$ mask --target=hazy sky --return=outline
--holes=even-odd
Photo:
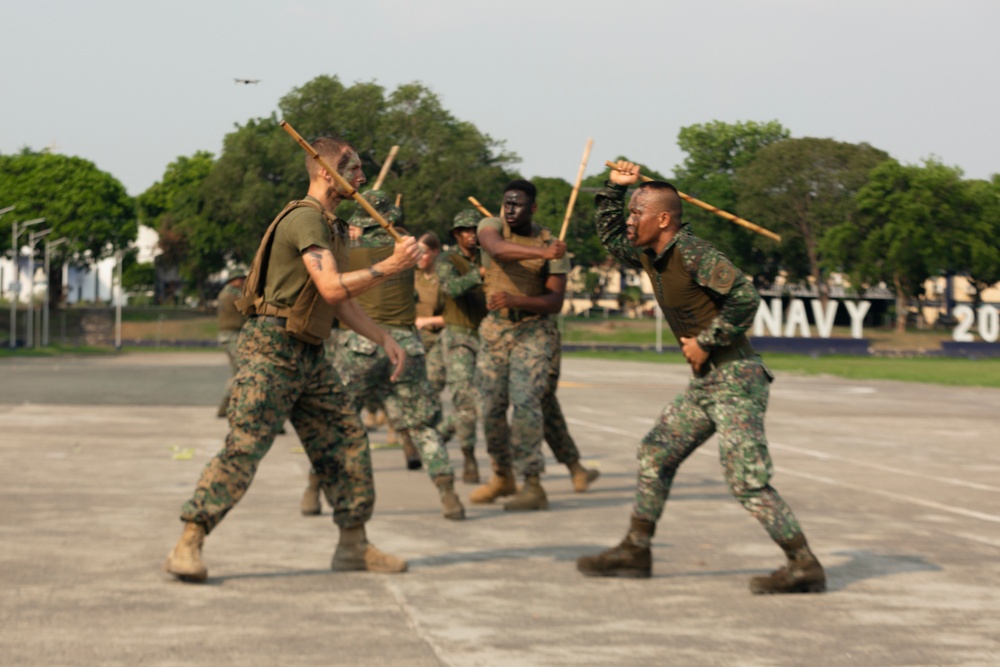
[[[907,164],[933,157],[964,170],[967,178],[985,178],[1000,171],[1000,2],[993,0],[783,0],[597,1],[341,0],[0,0],[0,154],[52,146],[59,153],[84,157],[116,177],[135,196],[160,179],[168,162],[201,149],[219,153],[224,135],[249,119],[270,116],[281,97],[319,75],[337,75],[344,84],[372,80],[388,89],[418,80],[437,94],[448,111],[501,141],[522,158],[522,174],[574,179],[587,137],[595,139],[587,174],[600,172],[603,161],[622,154],[669,174],[685,157],[675,144],[681,127],[697,123],[778,120],[796,137],[827,137],[846,142],[868,142]],[[258,85],[235,85],[234,77],[261,79]]]

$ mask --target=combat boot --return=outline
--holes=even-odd
[[[586,469],[578,461],[567,465],[571,475],[574,491],[578,493],[586,492],[591,484],[601,475],[597,469]]]
[[[165,571],[175,576],[182,581],[199,583],[205,581],[207,577],[207,569],[201,558],[201,553],[206,533],[204,526],[194,522],[186,522],[182,535],[163,565]]]
[[[442,475],[435,478],[434,482],[438,489],[441,499],[443,515],[445,518],[453,520],[461,520],[465,519],[465,510],[454,490],[454,475]]]
[[[350,528],[340,527],[340,539],[331,563],[331,569],[338,572],[351,571],[366,571],[378,573],[402,573],[408,569],[408,563],[404,560],[382,552],[367,541],[364,525]]]
[[[517,486],[513,473],[509,468],[501,470],[495,468],[493,474],[487,483],[473,490],[470,495],[470,501],[475,504],[491,504],[498,498],[502,496],[509,496],[517,493]]]
[[[632,517],[629,532],[619,545],[597,555],[578,558],[577,569],[586,576],[609,576],[633,578],[649,578],[652,572],[651,539],[655,532],[655,523],[647,520]]]
[[[826,580],[824,570],[808,546],[804,534],[800,534],[788,542],[779,544],[787,556],[787,564],[767,576],[757,576],[750,579],[750,589],[753,594],[820,593],[826,591]]]
[[[526,477],[525,482],[520,491],[510,500],[504,506],[505,511],[519,511],[542,510],[548,509],[548,502],[545,492],[540,483],[538,475],[530,475]]]
[[[463,478],[463,482],[471,484],[476,484],[480,482],[480,478],[478,466],[473,450],[462,450],[464,459]]]
[[[226,393],[223,397],[218,407],[217,412],[217,417],[222,418],[227,417],[227,412],[228,406],[230,399],[230,394]]]
[[[422,463],[419,451],[414,444],[407,430],[400,430],[395,432],[402,444],[404,456],[406,461],[407,468],[410,470],[417,470],[422,467]]]
[[[307,516],[321,515],[320,487],[319,478],[314,472],[310,472],[308,478],[308,485],[304,492],[300,505],[302,515]]]

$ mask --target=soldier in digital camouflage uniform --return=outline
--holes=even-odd
[[[218,343],[227,355],[230,368],[230,379],[227,383],[223,397],[218,407],[217,417],[226,417],[232,387],[232,378],[236,375],[238,368],[236,352],[238,336],[246,318],[236,307],[236,301],[242,297],[245,278],[244,273],[236,273],[230,277],[220,291],[217,298]]]
[[[823,569],[809,548],[801,528],[792,511],[770,483],[772,467],[764,430],[764,419],[772,376],[745,336],[759,306],[759,297],[750,280],[713,246],[695,236],[682,220],[681,199],[672,185],[662,182],[643,183],[631,197],[627,222],[622,217],[626,189],[639,180],[639,166],[622,159],[597,197],[596,222],[602,243],[621,263],[646,270],[653,284],[656,298],[694,373],[688,389],[664,410],[659,422],[644,438],[638,452],[639,474],[630,530],[619,545],[598,555],[579,558],[578,568],[584,575],[649,577],[652,563],[650,544],[678,466],[712,434],[717,434],[725,479],[733,495],[762,525],[786,554],[788,564],[768,576],[753,577],[749,583],[752,593],[820,592],[826,589]]]
[[[357,300],[375,322],[387,330],[408,355],[406,366],[399,377],[392,377],[390,360],[372,343],[353,332],[342,333],[337,348],[331,351],[333,360],[355,405],[359,407],[366,398],[374,397],[384,405],[389,423],[401,434],[405,432],[419,450],[424,466],[440,494],[443,516],[453,520],[465,519],[464,509],[454,490],[454,472],[446,449],[436,428],[441,418],[440,397],[432,391],[427,378],[424,349],[415,326],[416,313],[414,271],[404,271]],[[362,269],[392,252],[392,236],[362,210],[352,217],[351,224],[363,228],[360,237],[351,242],[349,268]],[[369,191],[363,195],[390,222],[398,219],[400,211],[383,191]]]
[[[182,506],[183,534],[164,564],[164,570],[185,581],[204,581],[208,573],[200,555],[205,537],[246,493],[258,465],[273,443],[275,426],[290,417],[312,464],[327,490],[341,536],[331,563],[332,570],[405,571],[406,561],[381,552],[367,541],[365,525],[371,516],[375,498],[368,438],[335,370],[326,359],[323,346],[335,318],[367,338],[372,346],[380,345],[397,375],[402,371],[406,355],[392,336],[376,325],[352,299],[409,270],[417,260],[417,245],[411,237],[404,238],[380,263],[347,272],[347,226],[331,213],[346,195],[334,177],[309,156],[306,163],[310,181],[307,197],[290,203],[268,227],[247,278],[241,310],[250,316],[239,337],[240,368],[235,380],[228,414],[230,427],[224,448],[205,466],[192,498]],[[354,188],[364,182],[360,159],[349,143],[321,137],[311,145]]]
[[[467,483],[479,483],[480,479],[475,454],[478,397],[474,380],[479,339],[478,330],[481,322],[486,315],[486,302],[482,287],[481,264],[476,232],[481,217],[471,210],[463,210],[454,217],[451,232],[457,246],[441,257],[437,264],[438,281],[444,301],[445,330],[440,344],[443,350],[446,373],[446,384],[451,394],[454,411],[440,429],[446,440],[456,436],[464,458],[463,481]]]
[[[540,445],[544,435],[542,402],[551,385],[550,373],[556,345],[555,324],[549,315],[557,314],[562,308],[569,265],[565,244],[534,223],[536,189],[530,182],[520,179],[508,183],[504,191],[502,218],[486,218],[478,224],[478,241],[484,252],[484,287],[489,313],[479,327],[480,347],[477,359],[477,380],[485,433],[493,471],[491,479],[472,493],[473,503],[490,503],[502,496],[517,494],[503,507],[510,511],[547,509],[548,501],[539,479],[545,468]],[[515,473],[526,480],[520,490],[516,490]],[[513,406],[511,421],[507,422],[507,408]]]
[[[417,299],[415,324],[419,332],[425,351],[428,381],[436,395],[440,395],[446,384],[446,373],[441,340],[445,324],[443,316],[444,304],[436,269],[441,250],[440,239],[432,232],[426,232],[418,240],[422,253],[414,274]]]

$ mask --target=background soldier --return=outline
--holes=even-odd
[[[725,478],[733,495],[756,517],[787,556],[787,565],[766,577],[752,577],[750,586],[752,593],[822,592],[825,588],[825,576],[790,508],[769,483],[772,470],[763,424],[772,376],[744,335],[753,322],[760,299],[750,280],[711,245],[695,236],[682,220],[681,200],[674,186],[663,182],[643,183],[631,197],[627,222],[622,219],[622,206],[627,188],[639,180],[639,166],[622,159],[597,197],[597,229],[603,244],[621,262],[648,272],[659,304],[694,373],[688,388],[664,411],[658,424],[644,437],[639,452],[640,469],[630,530],[620,545],[598,555],[579,558],[578,569],[585,575],[648,577],[652,573],[650,543],[679,465],[713,433],[717,433]]]
[[[331,214],[344,195],[333,176],[309,156],[306,162],[310,180],[307,198],[291,202],[272,222],[264,236],[247,279],[241,310],[250,316],[239,338],[240,367],[235,381],[229,415],[230,429],[223,449],[205,466],[192,498],[182,506],[183,534],[163,565],[166,571],[185,581],[204,581],[208,574],[201,555],[204,538],[242,498],[253,478],[259,462],[273,444],[275,427],[289,415],[313,467],[328,491],[340,537],[331,565],[333,570],[406,571],[406,561],[383,553],[366,541],[365,526],[371,515],[375,497],[368,440],[357,413],[346,396],[338,375],[325,358],[323,346],[335,317],[382,348],[398,376],[406,356],[389,333],[379,328],[352,299],[415,265],[417,255],[416,241],[405,237],[381,262],[345,273],[348,228]],[[322,137],[312,147],[355,188],[365,181],[359,157],[349,143]]]
[[[547,316],[561,311],[570,261],[565,257],[566,245],[534,223],[536,189],[529,181],[516,180],[507,184],[504,193],[502,219],[488,218],[479,223],[478,240],[486,254],[483,258],[485,270],[484,287],[489,313],[480,326],[481,345],[477,361],[477,380],[483,415],[484,429],[494,474],[487,484],[476,489],[471,496],[473,503],[490,503],[499,497],[516,493],[515,471],[525,479],[524,487],[503,507],[511,511],[547,509],[549,503],[539,480],[544,467],[541,445],[543,434],[542,401],[550,386],[550,371],[555,349],[555,323]],[[512,421],[508,424],[506,414],[510,404],[513,408]]]
[[[218,342],[227,355],[230,368],[230,378],[227,382],[224,394],[217,411],[217,416],[221,418],[226,417],[232,386],[232,378],[236,375],[238,368],[236,352],[238,336],[246,318],[236,307],[236,301],[242,297],[245,280],[245,273],[236,273],[229,278],[220,291],[217,298]]]
[[[477,351],[479,347],[478,329],[487,312],[485,297],[482,287],[482,271],[476,231],[480,218],[473,210],[463,210],[455,216],[451,231],[457,247],[444,255],[436,265],[440,290],[444,298],[444,311],[445,329],[441,343],[446,370],[446,384],[450,390],[454,412],[441,428],[445,441],[456,435],[464,458],[463,482],[479,483],[480,479],[475,454],[478,397],[474,381]]]
[[[413,271],[405,271],[359,298],[358,302],[376,323],[385,328],[409,356],[404,371],[397,377],[393,377],[391,360],[367,340],[350,331],[341,335],[339,345],[331,353],[354,404],[359,407],[365,398],[374,397],[384,405],[389,423],[401,434],[406,431],[419,451],[429,475],[439,492],[445,519],[464,520],[464,509],[454,490],[454,471],[436,427],[442,417],[439,397],[431,391],[427,378],[424,351],[415,327],[416,314]],[[360,270],[391,254],[393,249],[391,236],[361,210],[351,220],[351,224],[362,228],[362,235],[351,243],[349,268]],[[369,191],[363,195],[390,222],[398,219],[400,211],[383,191]]]
[[[428,380],[435,394],[439,396],[446,383],[446,374],[443,356],[443,347],[439,344],[445,325],[443,315],[444,301],[436,271],[438,258],[441,252],[441,244],[436,234],[428,231],[417,240],[422,253],[414,273],[416,296],[416,316],[415,325],[420,334],[420,339],[424,345]]]

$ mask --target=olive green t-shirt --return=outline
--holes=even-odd
[[[571,268],[571,262],[568,255],[564,255],[562,258],[554,260],[548,260],[547,265],[547,275],[564,274],[570,273]],[[504,222],[498,218],[484,218],[479,224],[477,232],[487,228],[494,229],[503,237]],[[487,268],[492,265],[492,258],[488,252],[483,251],[481,254],[482,265]],[[537,225],[533,223],[533,227],[540,233],[540,229]]]
[[[322,214],[309,206],[300,206],[289,213],[278,225],[275,231],[268,263],[264,296],[266,302],[281,307],[292,307],[310,276],[301,255],[305,249],[314,245],[334,252],[330,229]],[[317,201],[311,197],[305,197]]]

